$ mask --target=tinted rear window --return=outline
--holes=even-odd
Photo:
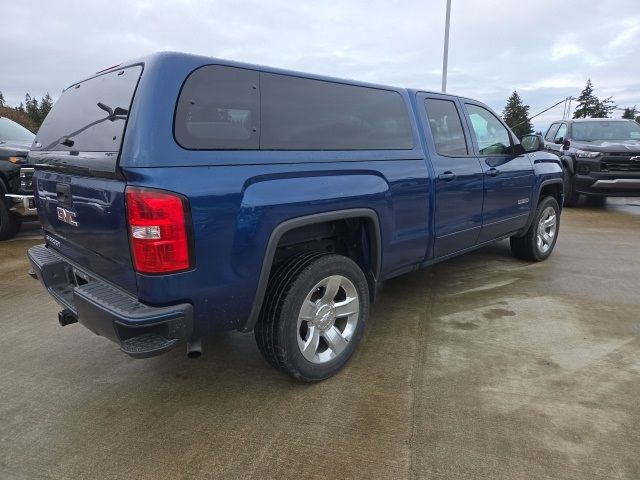
[[[413,139],[407,111],[401,96],[398,92],[274,74],[261,74],[261,148],[280,150],[356,150],[413,149]]]
[[[259,113],[258,72],[239,68],[220,66],[205,66],[193,72],[185,82],[177,106],[174,125],[176,141],[182,146],[191,149],[259,149]]]
[[[261,73],[240,68],[212,65],[196,69],[186,80],[177,104],[174,127],[176,140],[183,148],[217,150],[356,150],[413,149],[413,139],[409,117],[401,95],[393,91],[281,75]]]
[[[120,148],[127,118],[137,83],[142,71],[142,66],[134,66],[101,75],[69,87],[55,104],[38,131],[35,148],[42,151],[57,150],[88,152],[118,152]]]

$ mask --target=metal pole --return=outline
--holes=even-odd
[[[451,0],[447,0],[446,9],[445,33],[444,46],[443,60],[442,83],[442,92],[446,93],[447,76],[448,58],[449,38],[450,16],[451,4]]]

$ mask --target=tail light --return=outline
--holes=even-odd
[[[130,242],[132,257],[135,269],[139,272],[152,274],[169,273],[185,270],[192,266],[191,257],[191,250],[187,223],[188,213],[188,206],[186,201],[183,197],[169,192],[133,187],[127,187],[126,194],[126,202]]]

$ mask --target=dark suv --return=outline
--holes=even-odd
[[[633,120],[613,119],[578,119],[553,122],[545,135],[545,149],[553,152],[561,158],[564,172],[565,206],[575,206],[581,194],[603,198],[607,196],[640,196],[640,125]]]
[[[0,117],[0,240],[6,240],[16,235],[23,220],[36,220],[36,214],[32,186],[33,167],[24,165],[29,149],[33,142],[35,135],[31,132],[17,123],[5,117]]]

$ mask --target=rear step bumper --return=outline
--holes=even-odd
[[[92,331],[117,343],[124,352],[135,358],[144,358],[161,354],[176,346],[180,340],[189,340],[193,329],[193,313],[191,304],[182,304],[165,307],[152,307],[139,302],[128,293],[95,277],[91,273],[81,269],[56,252],[44,245],[38,245],[28,249],[28,255],[34,274],[58,303],[81,323]]]

